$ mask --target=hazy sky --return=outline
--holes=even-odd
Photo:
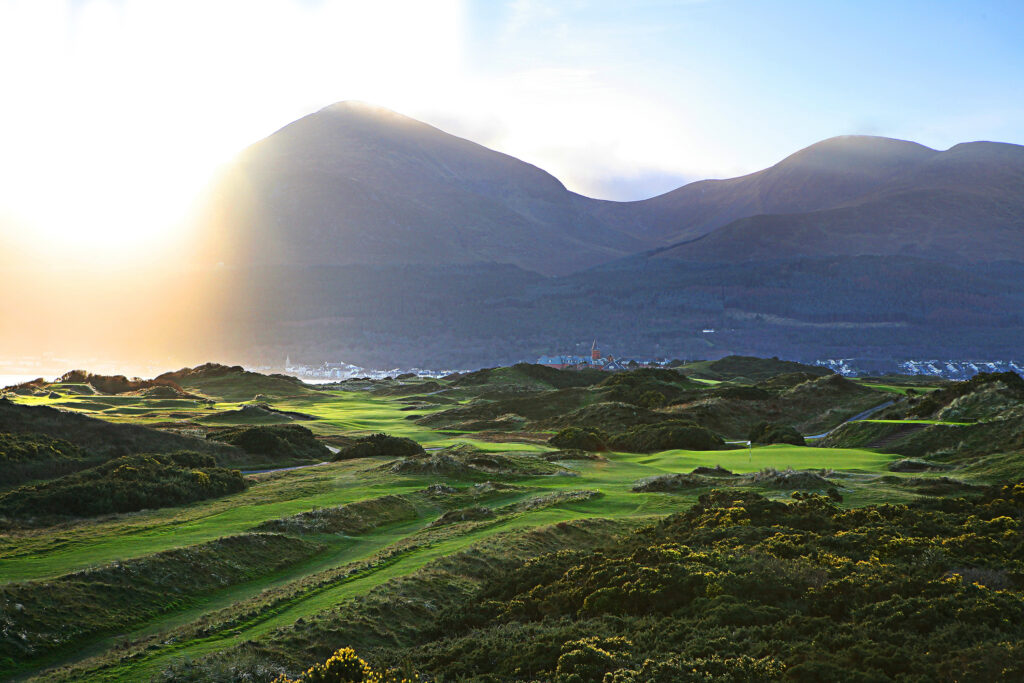
[[[799,148],[835,134],[866,133],[912,139],[938,149],[975,138],[1024,143],[1024,2],[706,0],[606,2],[472,1],[94,0],[0,0],[0,56],[3,102],[0,112],[0,238],[0,249],[14,228],[67,245],[139,244],[167,231],[216,168],[240,149],[292,120],[338,100],[359,99],[391,108],[534,163],[561,178],[571,189],[602,198],[636,199],[666,191],[690,179],[738,175],[767,166]]]

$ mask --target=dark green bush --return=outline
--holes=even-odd
[[[652,425],[641,425],[611,437],[607,445],[613,450],[642,453],[674,449],[697,450],[713,450],[722,449],[725,445],[721,437],[702,427],[691,422],[672,420]]]
[[[407,457],[421,455],[425,453],[421,445],[411,439],[403,437],[396,437],[383,433],[379,433],[366,437],[357,438],[354,443],[341,449],[339,453],[335,456],[334,460],[344,460],[377,456],[398,457]]]
[[[576,427],[569,427],[562,430],[548,440],[549,444],[560,449],[576,449],[586,451],[602,451],[607,450],[604,435],[594,430],[586,430]]]
[[[384,661],[401,662],[446,679],[589,681],[608,683],[727,681],[1018,680],[1024,672],[1024,576],[1019,567],[1019,528],[1024,515],[1024,484],[988,488],[972,500],[943,499],[906,505],[877,505],[846,510],[836,506],[836,497],[800,493],[787,504],[737,489],[702,494],[697,504],[596,551],[564,550],[543,555],[486,576],[483,589],[459,608],[446,612],[422,646],[380,656]]]
[[[216,466],[213,456],[190,452],[126,456],[45,483],[23,486],[0,497],[0,513],[10,516],[52,515],[90,516],[172,506],[242,491],[246,484],[240,472]]]
[[[761,422],[750,431],[748,438],[751,442],[762,444],[773,444],[780,443],[803,446],[806,445],[805,439],[795,428],[790,425],[766,422]]]
[[[311,430],[300,425],[281,425],[240,427],[209,433],[206,438],[236,446],[250,454],[267,456],[283,459],[306,459],[320,461],[327,459],[330,454],[329,449],[315,437]]]

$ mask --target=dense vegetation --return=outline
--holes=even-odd
[[[397,437],[382,433],[378,433],[369,436],[356,438],[353,443],[342,448],[335,456],[335,460],[342,460],[378,456],[403,457],[420,455],[424,453],[422,446],[411,439],[403,437]]]
[[[172,506],[242,491],[246,485],[239,471],[218,467],[213,456],[191,452],[174,453],[126,456],[111,460],[101,465],[39,484],[26,485],[0,496],[0,513],[10,516],[63,515],[89,516]]]
[[[78,413],[44,405],[21,405],[5,398],[0,398],[0,431],[15,434],[30,434],[34,437],[41,435],[73,443],[91,456],[105,459],[130,454],[156,452],[164,453],[186,450],[203,452],[219,456],[231,457],[236,451],[227,445],[149,428],[134,424],[117,424]]]
[[[330,452],[324,444],[317,440],[312,432],[303,425],[283,425],[240,427],[208,433],[207,438],[239,447],[247,453],[254,455],[268,456],[273,459],[281,459],[318,462],[329,458]]]
[[[717,450],[726,447],[722,438],[701,426],[691,422],[675,420],[668,420],[654,425],[641,425],[614,435],[608,441],[609,447],[613,450],[642,453],[676,449],[699,451]]]
[[[751,431],[747,439],[753,443],[768,444],[783,443],[802,446],[806,443],[804,437],[794,428],[791,425],[763,422],[755,426]]]
[[[1020,560],[1024,485],[992,487],[976,500],[954,500],[842,510],[826,497],[800,494],[790,505],[745,492],[713,492],[688,511],[671,516],[600,552],[562,551],[544,555],[492,578],[479,596],[441,617],[433,634],[440,640],[406,650],[374,652],[380,663],[412,662],[420,671],[448,679],[636,682],[792,680],[1008,680],[1024,676],[1024,622],[1024,568]]]
[[[554,389],[537,386],[510,386],[501,382],[454,387],[430,393],[430,400],[443,400],[449,395],[470,396],[470,400],[417,418],[419,424],[463,430],[558,430],[575,427],[596,433],[612,434],[647,425],[676,420],[693,422],[733,440],[747,439],[750,430],[765,421],[787,423],[803,433],[814,434],[830,429],[846,419],[890,400],[890,395],[828,372],[789,372],[794,367],[810,367],[782,361],[741,364],[759,376],[769,375],[773,369],[781,373],[750,384],[707,384],[694,381],[675,369],[645,368],[608,374],[599,382],[589,386]],[[538,366],[519,365],[517,372]],[[561,371],[563,375],[575,376],[574,371]],[[492,380],[500,374],[490,370]]]
[[[780,359],[775,357],[769,359],[746,356],[731,355],[714,361],[702,361],[682,366],[682,371],[700,378],[722,381],[741,379],[748,381],[761,381],[780,375],[794,373],[803,373],[812,376],[825,376],[833,373],[829,369]]]
[[[66,441],[38,434],[14,434],[0,431],[0,486],[15,484],[31,479],[57,476],[88,466],[83,462],[85,455],[79,447]]]
[[[0,499],[4,522],[0,545],[0,646],[0,673],[37,674],[44,680],[312,680],[337,673],[337,650],[349,647],[355,674],[401,675],[412,680],[544,681],[809,680],[975,680],[1018,676],[1022,579],[1020,530],[1023,488],[1004,485],[1024,477],[1024,411],[1016,379],[994,376],[903,393],[900,377],[868,383],[794,368],[783,361],[742,362],[745,371],[770,373],[765,379],[692,380],[679,371],[638,369],[613,374],[558,371],[526,364],[440,378],[357,379],[315,389],[226,366],[204,366],[174,374],[199,400],[152,394],[159,386],[113,397],[79,385],[41,385],[0,404],[0,425],[7,461],[69,463],[86,471],[11,491]],[[148,455],[143,445],[195,442],[206,455]],[[345,449],[335,462],[282,472],[282,464],[320,464],[326,442]],[[260,459],[273,471],[246,475],[222,467]],[[152,429],[88,418],[68,410],[157,427]],[[98,512],[140,508],[142,512],[94,517]],[[728,448],[750,436],[754,447]]]
[[[606,440],[607,436],[597,430],[587,430],[577,427],[569,427],[561,430],[548,440],[549,444],[560,449],[577,449],[585,451],[602,451],[607,450]]]

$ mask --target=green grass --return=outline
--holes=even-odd
[[[63,655],[63,664],[97,656],[105,664],[85,678],[89,680],[147,680],[179,657],[195,657],[267,635],[275,629],[318,614],[393,579],[404,577],[430,563],[505,532],[594,517],[637,522],[688,508],[705,489],[673,493],[633,493],[633,483],[647,477],[719,465],[739,474],[768,468],[827,469],[846,473],[839,486],[847,505],[914,500],[913,490],[874,482],[897,457],[868,450],[774,445],[744,449],[708,452],[675,450],[649,454],[607,453],[604,460],[561,463],[578,476],[491,477],[528,488],[497,493],[481,501],[458,504],[498,507],[556,491],[589,489],[601,492],[601,496],[498,517],[489,521],[448,525],[431,531],[427,526],[443,512],[445,503],[415,498],[420,518],[376,529],[357,537],[329,534],[304,537],[326,547],[315,557],[260,578],[201,595],[177,609],[134,625],[126,637],[148,643],[134,659],[117,662],[117,640],[108,634]],[[465,488],[488,477],[476,476],[461,482],[444,477],[395,475],[378,468],[389,458],[375,458],[254,476],[252,486],[242,493],[181,507],[114,516],[55,527],[11,531],[0,538],[0,583],[55,578],[83,569],[245,533],[265,521],[385,495],[413,494],[438,481]],[[402,398],[376,396],[364,391],[327,390],[268,399],[272,409],[308,414],[316,419],[298,422],[325,438],[382,433],[411,438],[429,449],[465,443],[483,451],[528,454],[553,450],[545,445],[523,442],[494,443],[470,433],[441,432],[405,418],[445,409],[446,405],[408,411]],[[19,397],[17,402],[78,410],[108,419],[146,425],[173,422],[185,427],[211,415],[219,424],[246,424],[225,414],[247,404],[236,399],[248,391],[234,386],[219,388],[235,400],[221,400],[210,409],[193,400],[103,396]],[[252,605],[264,605],[256,616],[201,637],[192,632],[193,625],[243,613]],[[351,566],[352,576],[316,584]],[[1010,463],[991,463],[991,470],[1012,470]],[[789,498],[789,491],[763,491],[772,497]],[[170,643],[167,632],[190,634]]]

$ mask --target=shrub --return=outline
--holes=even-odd
[[[562,653],[558,660],[555,679],[559,683],[587,683],[591,681],[600,681],[605,674],[619,668],[629,662],[632,643],[623,637],[590,637],[564,643]]]
[[[608,449],[604,437],[595,430],[591,431],[576,427],[569,427],[562,430],[548,440],[549,444],[560,449],[576,449],[586,451],[603,451]]]
[[[771,444],[782,443],[802,446],[806,445],[805,439],[795,428],[790,425],[766,422],[763,421],[752,428],[747,438],[754,443],[765,444]]]
[[[275,425],[271,426],[255,426],[234,428],[208,434],[206,438],[239,447],[249,454],[270,456],[278,458],[292,458],[322,460],[330,455],[329,449],[316,438],[312,431],[302,425]]]
[[[338,649],[327,661],[315,665],[309,669],[297,679],[291,679],[283,675],[275,679],[274,683],[413,683],[409,679],[393,673],[374,670],[363,660],[357,656],[352,648]]]
[[[0,497],[0,512],[13,516],[40,515],[64,515],[87,516],[152,509],[182,504],[242,491],[247,485],[240,472],[216,466],[213,456],[190,452],[127,456],[111,460],[101,465],[39,484],[22,486]]]
[[[721,450],[725,444],[721,437],[694,423],[685,421],[672,420],[652,425],[641,425],[614,436],[608,442],[610,449],[631,452],[651,452],[674,449],[697,450]]]
[[[426,453],[421,445],[411,439],[403,437],[396,437],[383,433],[379,433],[366,437],[357,438],[353,444],[345,447],[335,456],[334,460],[344,460],[377,456],[404,457],[422,455]]]

